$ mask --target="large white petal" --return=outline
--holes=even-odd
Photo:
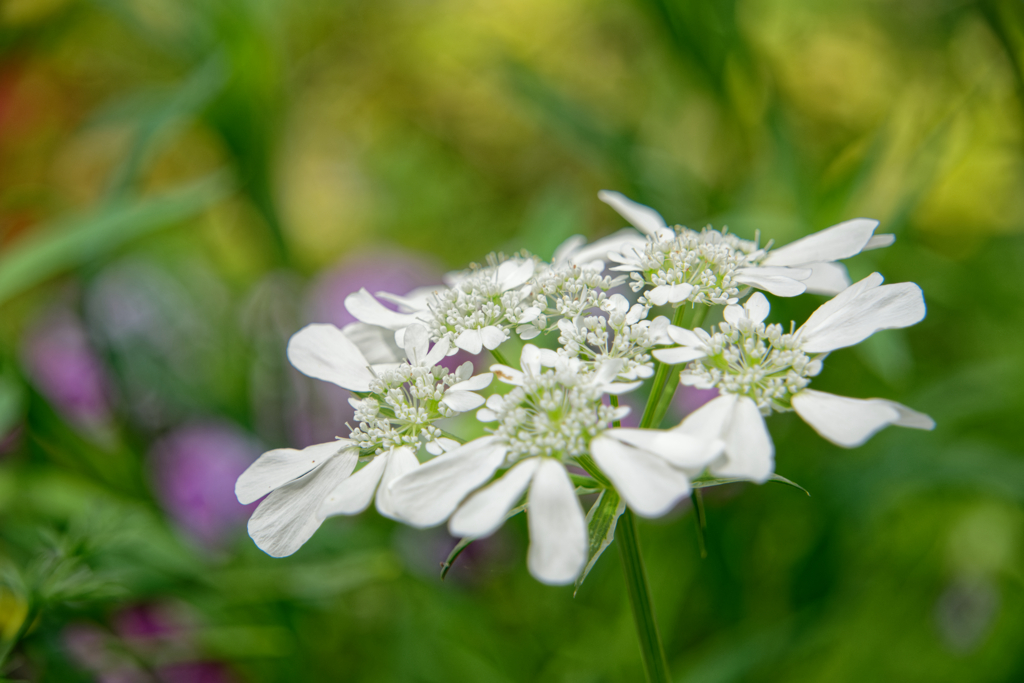
[[[443,338],[434,344],[430,351],[426,355],[423,359],[422,365],[425,367],[432,367],[448,355],[450,348],[450,344],[447,338]]]
[[[666,364],[673,365],[683,364],[706,356],[706,352],[696,348],[682,346],[652,350],[652,355],[659,361]]]
[[[891,246],[896,240],[896,236],[893,234],[877,234],[872,236],[862,251],[866,251]]]
[[[777,268],[764,268],[747,267],[737,270],[734,281],[752,286],[782,297],[792,297],[803,293],[806,288],[798,279],[803,279],[795,276],[810,276],[810,270],[796,270]],[[791,274],[784,272],[791,270]]]
[[[357,451],[350,449],[330,459],[315,471],[297,480],[276,489],[260,504],[248,522],[248,532],[258,547],[272,557],[281,557],[293,554],[305,543],[320,526],[322,519],[317,512],[325,496],[351,474],[357,460]]]
[[[573,485],[563,465],[554,459],[542,458],[532,480],[528,496],[528,523],[530,535],[530,544],[528,552],[528,569],[537,580],[550,585],[570,584],[579,574],[587,561],[588,545],[587,528],[584,514]]]
[[[706,403],[690,414],[676,427],[669,431],[678,431],[706,441],[711,442],[722,437],[730,420],[738,397],[731,394],[720,394],[719,396]]]
[[[495,532],[504,522],[509,511],[522,497],[539,465],[541,458],[529,458],[518,463],[494,482],[470,495],[452,516],[448,526],[450,534],[457,537],[485,537]]]
[[[591,453],[596,463],[610,479],[629,507],[643,517],[659,517],[668,512],[676,502],[690,493],[689,479],[684,472],[673,467],[663,459],[649,452],[629,446],[607,436],[601,436],[591,441]]]
[[[497,349],[508,337],[508,333],[496,326],[490,325],[480,329],[480,333],[483,346],[489,350]]]
[[[502,292],[510,290],[525,284],[532,276],[536,267],[535,263],[531,258],[523,261],[513,260],[509,260],[501,263],[498,267],[496,275],[496,280],[499,288]]]
[[[375,457],[351,476],[340,483],[324,500],[319,510],[320,519],[336,515],[352,515],[357,514],[365,510],[373,499],[375,492],[392,453],[389,451]]]
[[[897,425],[923,429],[932,429],[935,423],[927,416],[899,404],[881,399],[855,399],[809,389],[805,389],[794,396],[792,400],[793,408],[801,418],[823,437],[837,445],[849,448],[859,446],[884,427],[891,425]]]
[[[563,258],[570,263],[584,267],[595,262],[608,260],[611,254],[621,252],[626,249],[633,248],[642,249],[646,241],[644,237],[631,228],[625,228],[613,234],[597,240],[589,245],[581,246],[571,253],[563,252]],[[558,251],[551,263],[559,264]]]
[[[344,449],[352,446],[349,440],[337,440],[331,442],[313,445],[301,450],[286,448],[272,450],[263,454],[240,475],[235,485],[235,494],[241,504],[249,504],[268,494],[273,490],[298,478],[313,470]]]
[[[724,434],[725,450],[722,458],[711,466],[711,471],[718,476],[743,478],[762,483],[770,477],[774,469],[774,447],[763,418],[754,401],[748,397],[740,396],[736,400],[729,423]]]
[[[659,285],[646,292],[644,296],[652,304],[656,306],[664,306],[669,300],[669,296],[671,292],[671,288],[669,286]]]
[[[342,332],[354,343],[371,366],[383,364],[396,364],[401,362],[403,358],[403,351],[395,342],[395,336],[392,331],[378,326],[360,322],[348,324],[342,328]]]
[[[333,383],[353,391],[367,391],[373,378],[366,360],[355,344],[336,327],[330,324],[311,324],[296,332],[289,341],[287,348],[287,356],[292,365],[305,375]]]
[[[747,317],[755,324],[763,322],[770,313],[770,304],[764,295],[759,292],[754,292],[743,306]],[[806,287],[806,280],[802,282]]]
[[[427,355],[430,341],[429,337],[429,333],[426,327],[418,323],[409,326],[406,330],[403,340],[404,349],[407,357],[412,365],[421,365]]]
[[[483,340],[480,329],[466,329],[455,340],[456,346],[474,355],[480,354],[483,346]]]
[[[694,436],[678,429],[664,430],[627,428],[615,428],[605,432],[604,437],[614,439],[657,455],[676,467],[694,473],[702,469],[721,453],[724,443],[715,435]]]
[[[413,290],[404,295],[398,295],[382,291],[375,292],[375,296],[379,299],[393,303],[399,306],[400,312],[409,313],[414,313],[423,311],[429,308],[429,304],[434,294],[443,289],[443,285],[438,284],[420,287]]]
[[[360,290],[347,296],[344,303],[347,310],[359,321],[393,330],[397,330],[416,322],[419,318],[414,314],[398,313],[384,306],[365,289]]]
[[[828,295],[835,295],[847,288],[851,284],[846,267],[842,264],[833,262],[820,262],[805,265],[812,271],[811,276],[802,282],[808,293]]]
[[[401,519],[414,526],[421,527],[435,526],[448,518],[467,494],[487,481],[503,462],[508,446],[492,437],[482,437],[431,460],[400,478],[390,485],[392,508]]]
[[[486,400],[478,394],[467,391],[460,391],[449,388],[444,394],[440,402],[455,411],[460,412],[465,412],[479,407],[483,405]]]
[[[601,190],[598,194],[599,199],[611,207],[637,229],[646,235],[653,236],[663,233],[668,228],[663,218],[656,210],[638,203],[615,191]]]
[[[466,380],[457,383],[451,386],[447,391],[479,391],[488,387],[491,383],[493,379],[493,373],[485,373],[471,377]]]
[[[668,337],[673,341],[684,346],[703,347],[703,343],[700,337],[694,331],[681,327],[670,325],[666,330]]]
[[[542,368],[542,354],[540,349],[532,344],[525,344],[521,352],[520,365],[524,373],[534,376],[538,376]]]
[[[687,299],[694,289],[693,285],[686,283],[680,283],[671,285],[668,292],[667,299],[670,303],[678,303]]]
[[[892,425],[925,430],[933,430],[936,426],[934,420],[928,415],[912,409],[899,403],[882,399],[872,399],[879,401],[884,401],[898,411],[900,418]]]
[[[403,475],[417,468],[419,463],[413,450],[407,447],[401,447],[395,449],[389,458],[378,487],[375,500],[376,508],[381,515],[394,519],[401,519],[397,514],[391,499],[390,484]]]
[[[505,365],[495,364],[490,366],[490,370],[498,379],[504,383],[521,386],[525,383],[525,375],[520,371]]]
[[[801,348],[808,353],[826,352],[856,344],[879,330],[908,327],[924,319],[926,311],[922,291],[915,283],[903,283],[879,286],[882,278],[877,273],[853,285],[816,310],[800,329],[802,340]]]
[[[785,246],[770,251],[762,264],[770,266],[794,266],[816,262],[844,259],[859,253],[864,249],[879,224],[878,220],[858,218],[843,222],[797,240]]]

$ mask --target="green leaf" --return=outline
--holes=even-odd
[[[471,543],[477,539],[473,537],[467,537],[461,539],[455,546],[441,566],[440,578],[444,580],[456,559]],[[524,504],[510,510],[506,516],[506,520],[525,510],[528,506]]]
[[[574,596],[604,550],[612,543],[616,526],[618,519],[625,509],[625,504],[614,489],[605,489],[589,511],[587,517],[587,521],[589,537],[589,555],[587,564],[576,581],[574,591]]]
[[[0,258],[0,305],[28,289],[56,275],[110,253],[135,238],[194,216],[225,195],[228,189],[224,176],[218,173],[185,187],[154,197],[112,201],[89,215],[71,219],[60,220],[35,232],[9,249]]]
[[[748,479],[734,478],[727,478],[707,477],[692,481],[691,486],[695,489],[717,486],[735,483],[750,483]],[[805,488],[794,482],[778,474],[772,474],[768,481],[773,481],[789,485],[802,491],[809,496],[811,495]]]
[[[583,475],[570,474],[570,479],[576,487],[587,489],[598,489],[602,487],[600,483],[595,479],[591,477]]]

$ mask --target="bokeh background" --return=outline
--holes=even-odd
[[[618,189],[692,228],[709,224],[782,243],[850,217],[875,216],[896,245],[849,261],[854,278],[880,269],[890,281],[919,282],[930,308],[924,323],[833,354],[816,386],[845,395],[894,398],[935,416],[934,433],[889,429],[853,452],[831,446],[790,414],[771,418],[779,472],[808,488],[811,497],[779,484],[726,486],[706,495],[708,557],[702,561],[689,505],[639,529],[674,680],[685,682],[1024,681],[1024,4],[1018,0],[624,0],[3,0],[0,17],[0,640],[18,640],[1,673],[12,680],[196,683],[296,681],[588,682],[641,680],[640,660],[616,552],[604,556],[579,592],[539,585],[525,572],[526,529],[521,517],[465,553],[442,583],[437,566],[455,542],[442,530],[414,532],[371,513],[329,521],[295,557],[274,561],[251,545],[232,488],[235,477],[265,448],[311,444],[341,433],[349,415],[344,393],[305,379],[286,365],[283,344],[308,321],[349,323],[342,298],[358,287],[403,292],[494,251],[528,249],[545,258],[568,235],[608,235],[624,222],[595,199],[601,188]],[[776,301],[773,321],[802,320],[821,299]],[[703,397],[682,392],[669,419],[677,420]]]

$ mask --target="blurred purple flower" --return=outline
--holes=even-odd
[[[381,291],[402,295],[418,287],[441,284],[441,271],[433,261],[421,255],[393,250],[355,251],[318,279],[311,290],[307,316],[310,322],[331,323],[339,327],[355,322],[355,318],[344,308],[344,299],[362,287],[373,293]],[[384,305],[397,310],[395,306],[382,301]]]
[[[673,398],[671,408],[680,417],[684,417],[693,412],[720,394],[717,389],[700,389],[690,386],[680,385],[677,389],[676,393]]]
[[[118,635],[127,640],[147,639],[168,637],[181,630],[180,620],[172,615],[165,607],[151,603],[144,603],[127,607],[116,614],[114,618],[114,628]]]
[[[195,660],[194,626],[190,627],[166,605],[141,604],[124,609],[113,617],[113,629],[109,631],[90,623],[76,623],[65,628],[62,635],[64,646],[71,659],[84,669],[94,673],[100,683],[153,683],[154,677],[163,683],[229,683],[238,680],[224,663],[212,661]],[[149,671],[139,664],[148,663]]]
[[[101,362],[90,346],[83,326],[76,314],[65,308],[56,308],[46,313],[31,325],[22,340],[22,355],[28,374],[37,388],[62,414],[81,426],[92,427],[103,425],[109,418],[108,386]]]
[[[225,665],[217,662],[186,662],[160,667],[159,672],[161,680],[167,683],[227,683],[237,680]]]
[[[157,442],[150,452],[157,495],[167,511],[188,534],[208,547],[217,547],[250,515],[255,505],[239,506],[234,494],[234,482],[262,451],[255,439],[232,425],[221,423],[197,423],[180,427]]]

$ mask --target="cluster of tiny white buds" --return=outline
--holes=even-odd
[[[759,248],[756,241],[743,240],[727,232],[727,227],[716,231],[709,226],[700,232],[677,226],[674,237],[662,236],[649,238],[630,275],[632,289],[637,292],[649,287],[688,286],[683,299],[671,302],[677,306],[684,300],[695,304],[718,305],[735,303],[743,286],[735,280],[738,269],[758,264],[765,256],[766,252]],[[665,301],[650,301],[646,294],[641,302],[660,304]]]
[[[719,323],[719,331],[701,335],[707,355],[690,363],[683,375],[683,383],[709,388],[714,387],[725,393],[747,396],[754,400],[763,415],[792,410],[791,397],[808,386],[812,378],[822,370],[821,358],[809,355],[800,349],[798,334],[784,333],[781,325],[741,319],[737,324]]]
[[[461,335],[467,331],[493,330],[504,338],[508,338],[508,330],[532,322],[540,312],[532,306],[532,291],[530,280],[538,261],[526,251],[508,258],[501,254],[490,254],[485,265],[472,264],[467,270],[452,276],[449,288],[437,291],[428,305],[431,337],[436,341],[445,339],[455,348]]]
[[[608,428],[618,415],[616,409],[602,402],[603,391],[593,381],[593,376],[577,366],[567,366],[560,369],[547,369],[536,375],[527,376],[522,386],[517,386],[504,395],[491,395],[485,408],[477,413],[481,421],[498,423],[490,431],[508,445],[508,464],[527,457],[543,456],[554,457],[567,461],[588,452],[590,440]]]
[[[472,373],[472,364],[467,362],[453,372],[441,366],[426,367],[405,362],[396,367],[379,371],[370,385],[370,395],[349,400],[355,411],[354,419],[357,425],[351,428],[350,438],[358,444],[362,452],[379,454],[396,447],[407,446],[415,449],[436,442],[443,434],[433,423],[440,419],[454,416],[458,413],[441,401],[448,388],[469,378]]]

